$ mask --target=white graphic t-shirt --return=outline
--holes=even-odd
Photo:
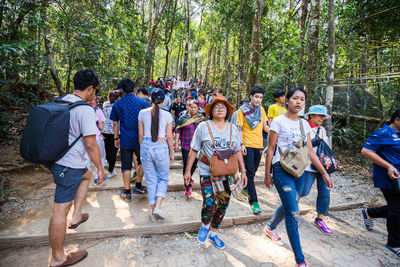
[[[288,118],[284,115],[280,115],[273,120],[271,124],[270,131],[274,131],[278,134],[276,151],[273,158],[272,163],[273,164],[280,161],[280,156],[279,152],[278,147],[280,148],[282,152],[286,151],[292,144],[300,140],[303,136],[301,130],[299,120],[294,121]],[[307,137],[307,134],[311,132],[311,128],[308,122],[301,118],[302,124],[303,122],[305,137]]]

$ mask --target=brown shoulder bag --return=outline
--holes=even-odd
[[[208,121],[206,121],[209,131],[215,150],[211,158],[210,163],[210,169],[211,175],[215,177],[222,176],[233,175],[237,173],[239,168],[237,152],[232,149],[232,124],[230,124],[230,140],[229,149],[220,151],[217,150],[217,147],[212,134],[210,126]]]

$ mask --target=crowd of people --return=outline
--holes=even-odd
[[[170,163],[174,162],[175,152],[181,150],[183,163],[183,182],[186,189],[184,195],[189,198],[196,180],[193,176],[197,167],[199,174],[203,204],[200,214],[202,224],[198,232],[197,240],[202,244],[209,240],[216,248],[225,249],[225,244],[217,233],[226,213],[232,196],[241,201],[248,201],[251,211],[256,215],[262,212],[254,180],[263,155],[265,159],[264,183],[269,189],[275,184],[281,203],[274,215],[266,224],[263,231],[270,240],[279,245],[284,245],[275,228],[284,218],[287,232],[297,266],[307,266],[301,246],[298,226],[300,198],[308,195],[315,180],[317,184],[316,215],[313,223],[323,234],[332,235],[332,231],[324,220],[329,208],[330,192],[335,186],[331,174],[338,167],[329,145],[328,135],[322,123],[330,117],[324,105],[312,105],[302,119],[299,114],[306,104],[306,92],[300,86],[287,91],[277,90],[272,93],[276,102],[265,111],[262,104],[265,93],[263,88],[256,86],[250,90],[249,99],[243,99],[237,109],[223,96],[223,90],[204,90],[200,81],[192,79],[187,89],[175,87],[176,78],[152,80],[149,85],[136,88],[135,82],[128,78],[121,79],[116,88],[107,94],[107,101],[99,108],[98,88],[100,79],[91,69],[83,69],[74,75],[74,92],[63,98],[69,101],[85,100],[92,106],[80,106],[71,110],[70,129],[70,140],[83,136],[62,158],[50,166],[56,185],[55,202],[49,228],[52,253],[50,266],[66,266],[81,260],[88,254],[85,250],[67,254],[63,247],[68,212],[74,203],[73,218],[67,227],[75,228],[89,219],[89,215],[81,212],[92,174],[90,167],[91,161],[95,167],[94,183],[98,185],[116,177],[115,164],[118,152],[120,154],[123,188],[119,197],[129,202],[134,194],[148,194],[149,217],[152,222],[165,219],[168,215],[162,210],[162,202],[167,197]],[[374,163],[374,185],[381,189],[387,202],[386,206],[361,210],[366,229],[373,230],[373,218],[387,218],[388,232],[387,248],[400,257],[400,195],[399,191],[400,141],[400,109],[393,114],[389,123],[369,137],[361,153]],[[108,174],[103,172],[106,159],[108,164]],[[141,183],[145,178],[146,186]]]

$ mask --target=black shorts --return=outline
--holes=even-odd
[[[134,148],[130,149],[120,148],[121,162],[121,170],[122,172],[127,171],[131,171],[132,167],[133,153],[135,153],[137,160],[138,165],[141,165],[140,152],[140,148],[138,147],[139,148]]]

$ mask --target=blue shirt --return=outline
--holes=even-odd
[[[376,131],[369,136],[365,145],[364,144],[364,148],[371,150],[375,152],[384,159],[397,168],[398,172],[400,169],[400,133],[393,128],[388,125],[384,125],[382,128]],[[387,173],[387,169],[384,168],[375,164],[373,166],[373,176],[374,186],[378,188],[389,189],[394,189],[392,182]]]
[[[132,94],[127,94],[113,104],[112,110],[109,118],[113,121],[120,121],[120,147],[126,149],[130,149],[139,147],[138,124],[138,117],[140,110],[144,109],[148,107],[148,105],[145,100],[141,99],[136,96]]]

